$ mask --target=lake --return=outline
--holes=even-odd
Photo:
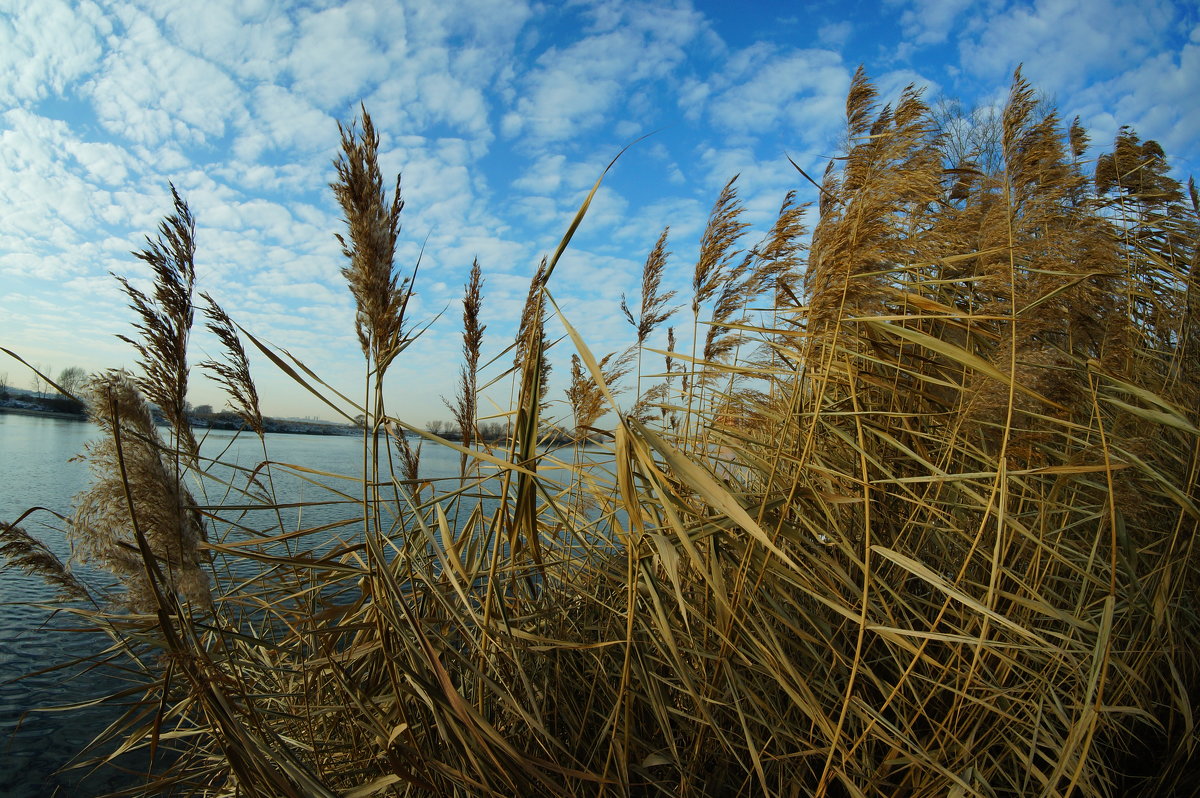
[[[107,771],[88,777],[81,786],[74,785],[80,771],[57,776],[53,774],[120,713],[113,707],[54,713],[26,712],[33,708],[92,698],[115,685],[100,675],[55,672],[12,681],[33,671],[99,650],[108,638],[55,630],[71,623],[68,617],[51,618],[49,612],[13,603],[47,601],[54,596],[41,580],[10,570],[0,573],[0,795],[21,798],[50,795],[95,795],[130,783]],[[72,459],[82,452],[86,441],[96,438],[100,431],[90,423],[0,412],[0,520],[13,523],[28,507],[42,507],[19,524],[65,561],[69,556],[62,523],[52,512],[68,514],[72,497],[88,486],[88,465]],[[355,475],[361,472],[362,452],[360,437],[272,434],[267,436],[268,453],[273,461],[307,465],[340,474]],[[254,436],[210,431],[201,448],[204,455],[252,468],[264,458],[260,441]],[[458,473],[460,455],[450,450],[426,445],[421,455],[421,478],[450,478]],[[280,500],[309,500],[329,498],[319,487],[277,470],[274,477]],[[305,527],[353,516],[357,511],[335,505],[304,509]],[[74,570],[89,585],[107,584],[106,574],[83,566]],[[220,487],[210,483],[207,502],[221,503]],[[345,480],[341,487],[353,495],[359,488]],[[284,523],[295,524],[295,512]]]

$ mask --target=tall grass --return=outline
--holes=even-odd
[[[718,196],[693,274],[691,357],[680,354],[672,327],[664,372],[646,344],[671,313],[662,285],[666,232],[648,255],[637,315],[623,302],[635,349],[597,358],[554,304],[553,268],[588,206],[533,279],[516,347],[512,436],[504,452],[471,445],[480,378],[482,275],[476,267],[466,287],[463,373],[453,407],[464,444],[442,441],[386,411],[383,375],[413,337],[403,312],[415,278],[397,279],[392,261],[402,201],[383,192],[371,120],[344,132],[335,191],[347,215],[345,276],[357,301],[366,388],[361,405],[326,387],[302,362],[250,340],[277,365],[346,413],[367,416],[357,518],[343,525],[244,528],[243,507],[278,508],[251,472],[223,485],[229,505],[196,503],[182,479],[212,485],[222,471],[174,454],[189,449],[182,429],[166,444],[145,426],[125,376],[97,380],[93,410],[108,438],[90,453],[114,532],[88,523],[86,496],[73,528],[79,553],[115,570],[142,612],[66,604],[81,622],[112,634],[114,666],[139,674],[140,691],[107,736],[156,758],[142,793],[281,796],[466,795],[1106,796],[1192,794],[1199,789],[1196,728],[1200,471],[1196,200],[1170,178],[1160,149],[1125,130],[1088,182],[1081,129],[1033,111],[1032,91],[1018,72],[1003,116],[1000,167],[990,172],[949,157],[919,92],[908,88],[894,107],[882,106],[861,70],[847,100],[847,152],[826,171],[810,245],[804,241],[804,207],[790,194],[762,244],[738,251],[745,228],[732,180]],[[557,315],[573,348],[570,400],[581,439],[611,410],[606,465],[544,445],[548,324]],[[425,493],[405,429],[462,455],[460,477]],[[141,300],[140,352],[181,340],[166,294]],[[77,593],[68,573],[16,527],[7,527],[5,555]],[[252,406],[244,357],[217,373],[240,408]],[[233,325],[210,313],[228,350],[241,351]],[[163,234],[189,227],[180,200]],[[188,295],[192,279],[164,271]],[[160,380],[154,360],[142,382]]]

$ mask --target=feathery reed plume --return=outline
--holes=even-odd
[[[1080,117],[1076,116],[1073,120],[1068,132],[1068,140],[1072,157],[1077,160],[1083,156],[1087,149],[1089,142],[1089,137],[1085,127],[1081,124]]]
[[[5,562],[0,569],[15,568],[31,576],[39,577],[57,589],[60,600],[90,600],[91,596],[86,588],[50,550],[46,545],[14,524],[0,522],[0,558]]]
[[[1099,194],[1117,193],[1117,199],[1147,207],[1183,201],[1183,193],[1181,184],[1169,176],[1169,170],[1162,147],[1158,142],[1151,140],[1143,142],[1132,128],[1124,125],[1117,134],[1112,153],[1102,154],[1097,160],[1095,172],[1095,187]]]
[[[841,186],[839,173],[836,168],[835,160],[830,160],[823,173],[818,204],[818,216],[823,219],[827,214],[842,203],[836,198]]]
[[[804,218],[810,203],[796,203],[796,191],[789,191],[785,196],[771,230],[760,245],[755,248],[756,264],[747,282],[748,299],[766,294],[771,300],[769,326],[777,331],[782,325],[779,317],[802,305],[798,293],[803,257],[806,247],[803,238],[806,232]],[[780,350],[791,348],[786,335],[778,334],[771,340],[763,341],[752,360],[772,372],[780,362],[791,362]]]
[[[712,314],[707,326],[702,358],[706,363],[714,363],[723,358],[736,348],[742,339],[739,333],[731,332],[732,326],[744,324],[750,320],[744,313],[737,315],[757,293],[756,286],[751,284],[755,276],[750,266],[754,258],[754,252],[745,255],[737,266],[729,271],[714,304]]]
[[[1032,86],[1024,79],[1021,65],[1015,69],[1008,100],[1002,116],[1001,137],[1001,146],[1004,159],[1010,171],[1015,167],[1022,164],[1019,143],[1024,133],[1030,125],[1031,119],[1036,106],[1036,94]]]
[[[894,112],[886,106],[873,117],[875,92],[861,67],[856,73],[847,102],[847,128],[850,147],[840,174],[826,170],[826,193],[840,197],[839,204],[826,204],[813,234],[805,282],[810,298],[808,324],[820,346],[841,319],[878,303],[886,292],[886,271],[902,269],[904,265],[920,258],[913,248],[923,240],[896,228],[921,229],[941,191],[940,158],[920,91],[909,85],[903,92]]]
[[[693,313],[698,316],[701,305],[711,300],[725,281],[725,273],[728,263],[738,252],[733,248],[748,224],[740,220],[742,209],[734,184],[737,179],[736,175],[723,187],[711,212],[700,243],[700,250],[693,277]]]
[[[794,289],[800,278],[799,270],[806,247],[803,240],[806,230],[804,219],[809,203],[796,203],[796,191],[788,191],[781,205],[775,221],[763,244],[756,248],[757,262],[748,285],[751,293],[756,296],[768,291],[772,292],[776,307],[782,307],[789,294],[794,295]]]
[[[206,301],[205,314],[209,320],[207,328],[215,334],[225,349],[227,362],[209,360],[200,364],[201,368],[208,370],[210,379],[225,387],[231,401],[232,408],[259,437],[265,435],[265,428],[256,387],[250,373],[248,359],[231,319],[209,294],[201,292],[201,296]]]
[[[567,396],[575,423],[574,434],[577,439],[586,437],[588,430],[582,425],[587,419],[588,425],[602,414],[602,394],[582,364],[580,357],[573,353],[571,357],[570,382],[566,390]]]
[[[371,362],[379,379],[406,344],[405,311],[412,292],[412,276],[400,280],[392,268],[403,203],[398,173],[390,203],[383,186],[378,161],[379,139],[369,114],[361,107],[361,136],[352,125],[346,129],[339,124],[342,151],[333,162],[339,179],[330,186],[345,215],[349,238],[338,233],[337,238],[350,264],[342,269],[356,303],[356,331],[364,354]]]
[[[667,330],[667,351],[665,355],[665,369],[668,379],[674,372],[674,361],[673,354],[676,350],[677,341],[673,325]]]
[[[644,423],[650,420],[656,407],[658,422],[663,429],[677,430],[679,421],[678,416],[674,408],[678,398],[673,393],[673,387],[676,370],[675,355],[677,343],[674,326],[667,328],[667,348],[664,356],[665,360],[664,379],[652,386],[644,392],[640,391],[635,403],[627,415]]]
[[[595,423],[605,411],[605,394],[588,369],[584,368],[581,360],[577,354],[572,354],[570,382],[566,392],[574,421],[574,435],[577,440],[586,439]],[[631,371],[636,350],[633,346],[619,354],[613,352],[602,357],[598,363],[604,383],[614,395],[620,392],[617,383]]]
[[[701,308],[715,297],[720,289],[724,289],[714,313],[723,313],[736,304],[728,284],[738,281],[736,275],[727,274],[729,262],[741,251],[734,248],[748,224],[740,220],[743,210],[734,184],[737,179],[736,174],[722,189],[709,216],[706,227],[701,237],[700,249],[692,281],[693,294],[692,305],[693,317],[691,365],[684,376],[682,390],[687,396],[687,411],[683,418],[689,421],[693,418],[692,409],[696,393],[703,378],[695,373]],[[715,332],[711,326],[706,336],[705,349],[712,349]],[[685,447],[691,430],[684,428]],[[738,272],[747,264],[744,258]]]
[[[146,248],[131,254],[149,265],[155,275],[153,296],[148,296],[136,288],[124,277],[113,275],[122,285],[140,319],[133,325],[140,334],[140,341],[118,334],[137,351],[143,374],[135,381],[138,387],[159,409],[171,425],[180,449],[191,458],[199,451],[185,410],[189,373],[187,346],[194,315],[192,296],[195,279],[194,254],[195,221],[187,204],[171,183],[174,211],[160,223],[156,240],[146,236]]]
[[[205,530],[195,502],[168,459],[168,450],[159,438],[149,408],[128,372],[111,371],[92,376],[87,389],[90,418],[106,436],[87,445],[85,454],[93,479],[91,486],[75,498],[67,534],[76,558],[98,564],[118,577],[126,590],[126,602],[135,609],[147,610],[156,606],[149,566],[143,561],[136,534],[142,533],[167,583],[164,588],[182,595],[199,607],[211,606],[208,578],[200,567],[205,558],[198,547],[205,539]]]
[[[544,298],[542,293],[547,277],[547,260],[543,258],[533,276],[523,308],[517,335],[514,358],[514,366],[518,369],[523,369],[535,364],[539,371],[539,393],[544,403],[552,365],[545,357],[547,342],[545,334],[545,320],[546,314]],[[537,351],[537,357],[531,360],[531,346]]]
[[[670,291],[665,294],[658,294],[669,253],[665,250],[669,226],[662,233],[646,259],[643,269],[638,317],[634,318],[623,293],[620,306],[625,318],[635,328],[637,356],[636,370],[637,382],[635,390],[636,398],[634,413],[639,413],[639,405],[643,404],[641,395],[642,353],[645,343],[654,330],[668,319],[677,311],[679,307],[665,308],[666,304],[675,296],[676,291]]]
[[[463,304],[463,350],[464,362],[460,369],[460,381],[459,390],[454,404],[443,400],[452,413],[459,427],[463,447],[470,448],[474,440],[478,411],[478,366],[482,345],[483,336],[486,326],[479,323],[482,303],[482,273],[477,259],[475,258],[465,290]],[[468,456],[463,452],[460,456],[460,474],[465,476]]]
[[[420,458],[422,442],[418,442],[416,447],[412,446],[403,430],[389,427],[393,432],[393,439],[397,441],[401,459],[401,473],[403,479],[411,483],[414,497],[419,493],[419,484]]]
[[[847,134],[850,148],[858,144],[855,140],[864,137],[873,124],[871,115],[877,96],[877,92],[868,77],[864,65],[860,64],[852,77],[850,89],[847,95],[846,104]]]
[[[647,258],[643,268],[641,290],[638,316],[635,318],[628,305],[624,293],[621,299],[620,307],[626,319],[636,330],[637,346],[642,346],[653,331],[673,315],[678,308],[663,309],[665,305],[676,295],[674,290],[661,295],[658,292],[669,253],[665,249],[669,227],[663,231]]]
[[[739,310],[744,310],[754,301],[769,291],[776,308],[787,295],[795,296],[791,286],[799,279],[797,268],[801,261],[799,254],[805,249],[801,239],[805,232],[803,218],[808,204],[796,204],[794,190],[786,195],[771,229],[762,243],[746,253],[736,268],[728,271],[722,291],[718,295],[706,340],[704,360],[712,360],[721,357],[736,346],[741,338],[725,336],[731,324],[745,323],[749,320],[745,315],[735,319],[734,314]]]

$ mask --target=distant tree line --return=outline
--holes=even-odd
[[[475,426],[475,437],[480,440],[491,442],[500,442],[506,440],[510,433],[510,424],[503,422],[481,422]],[[439,420],[429,421],[425,426],[426,430],[435,435],[452,440],[461,440],[462,434],[459,425],[454,422]]]
[[[31,381],[32,391],[24,391],[10,387],[7,373],[0,374],[0,400],[9,406],[43,412],[59,413],[82,417],[86,415],[86,406],[80,398],[87,379],[87,374],[81,367],[71,366],[61,370],[56,380],[52,380],[42,375],[49,372],[49,367],[43,367],[34,373]]]

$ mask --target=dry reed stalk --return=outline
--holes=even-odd
[[[342,271],[356,302],[356,330],[364,355],[368,357],[377,379],[381,379],[392,361],[406,345],[405,311],[412,292],[413,276],[400,280],[392,268],[403,203],[398,174],[390,202],[383,187],[378,161],[379,140],[370,116],[363,107],[360,115],[361,135],[353,127],[344,128],[339,124],[342,151],[334,162],[338,180],[330,186],[343,211],[348,228],[347,237],[338,233],[337,238],[350,262]]]
[[[543,292],[547,278],[548,261],[544,257],[532,278],[523,308],[515,342],[514,365],[520,374],[536,373],[538,394],[537,411],[540,416],[546,404],[551,365],[544,355],[548,344],[545,332],[546,309]]]
[[[677,309],[665,307],[675,295],[675,291],[659,294],[661,282],[669,253],[665,250],[669,227],[663,231],[647,258],[643,267],[638,315],[634,317],[623,293],[620,307],[626,319],[636,330],[636,346],[642,347],[653,331],[672,316]]]
[[[662,279],[669,253],[665,250],[669,227],[665,227],[643,265],[638,317],[634,317],[623,293],[620,307],[626,319],[635,329],[636,337],[635,348],[637,353],[635,394],[638,402],[643,404],[641,387],[642,369],[642,355],[646,342],[655,329],[668,320],[679,309],[665,307],[675,295],[675,291],[659,294]]]
[[[474,440],[478,414],[478,374],[483,335],[486,327],[479,322],[482,304],[482,274],[477,258],[473,263],[463,300],[463,351],[464,361],[460,369],[459,390],[454,404],[446,403],[459,427],[462,445],[467,448],[471,447]],[[460,457],[460,475],[465,477],[467,469],[467,456],[464,452]]]
[[[218,338],[225,350],[227,363],[210,360],[202,363],[201,367],[211,372],[210,378],[225,388],[231,398],[233,409],[260,438],[266,434],[256,386],[250,374],[248,358],[232,321],[221,307],[206,293],[201,294],[207,305],[204,311],[209,320],[207,327]]]
[[[187,349],[194,313],[192,296],[195,279],[194,255],[195,220],[187,204],[171,184],[174,212],[160,224],[156,239],[146,238],[146,249],[131,253],[150,266],[154,276],[154,295],[148,296],[133,286],[126,278],[117,276],[140,319],[133,327],[141,334],[138,340],[122,335],[117,336],[132,345],[138,354],[143,375],[137,379],[137,386],[160,410],[171,425],[181,454],[194,459],[198,449],[186,412],[186,401],[189,373]]]

